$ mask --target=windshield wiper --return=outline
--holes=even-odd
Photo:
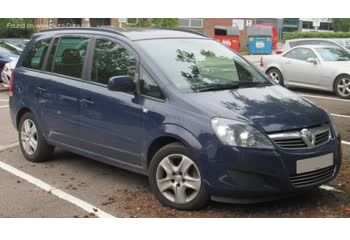
[[[239,88],[239,85],[237,84],[215,84],[213,85],[206,85],[201,87],[195,88],[193,88],[194,91],[199,92],[211,91],[220,90],[237,89]]]

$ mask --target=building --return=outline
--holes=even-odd
[[[178,18],[179,24],[178,28],[190,30],[200,32],[205,34],[211,37],[214,37],[214,32],[215,26],[221,25],[228,26],[237,25],[239,29],[240,39],[241,44],[240,45],[240,51],[247,51],[247,27],[252,25],[255,19],[251,18]]]
[[[332,32],[333,30],[332,20],[329,18],[317,18],[319,19],[311,18],[303,18],[301,19],[302,23],[301,31],[305,32],[306,31],[313,31],[328,32]],[[316,27],[315,25],[316,22]]]

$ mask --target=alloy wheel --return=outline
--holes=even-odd
[[[344,97],[349,97],[350,95],[350,79],[348,78],[341,78],[338,82],[337,87],[336,85],[337,89],[337,90],[340,95]]]
[[[158,188],[162,195],[170,201],[178,204],[182,204],[187,203],[193,200],[198,194],[200,190],[201,186],[201,178],[199,170],[196,164],[191,159],[184,155],[180,154],[173,154],[168,156],[161,160],[157,168],[156,175],[156,180]]]
[[[269,72],[269,76],[271,79],[277,83],[280,83],[280,77],[278,73],[274,71],[270,71],[272,72]]]
[[[29,155],[33,155],[37,149],[38,141],[38,134],[37,129],[33,121],[29,119],[27,119],[23,122],[21,130],[21,141],[24,151]]]

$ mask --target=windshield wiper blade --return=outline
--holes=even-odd
[[[234,89],[238,89],[239,87],[239,85],[237,84],[217,84],[213,85],[209,85],[197,88],[192,89],[197,92],[213,91],[218,90],[223,90]]]

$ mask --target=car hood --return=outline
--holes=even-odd
[[[232,119],[239,119],[243,118],[252,122],[266,132],[271,132],[296,129],[313,126],[328,122],[328,116],[323,110],[285,88],[277,85],[272,86],[251,88],[242,88],[234,90],[214,91],[209,92],[193,93],[189,94],[191,103],[208,112],[216,114],[212,117],[220,117]]]

